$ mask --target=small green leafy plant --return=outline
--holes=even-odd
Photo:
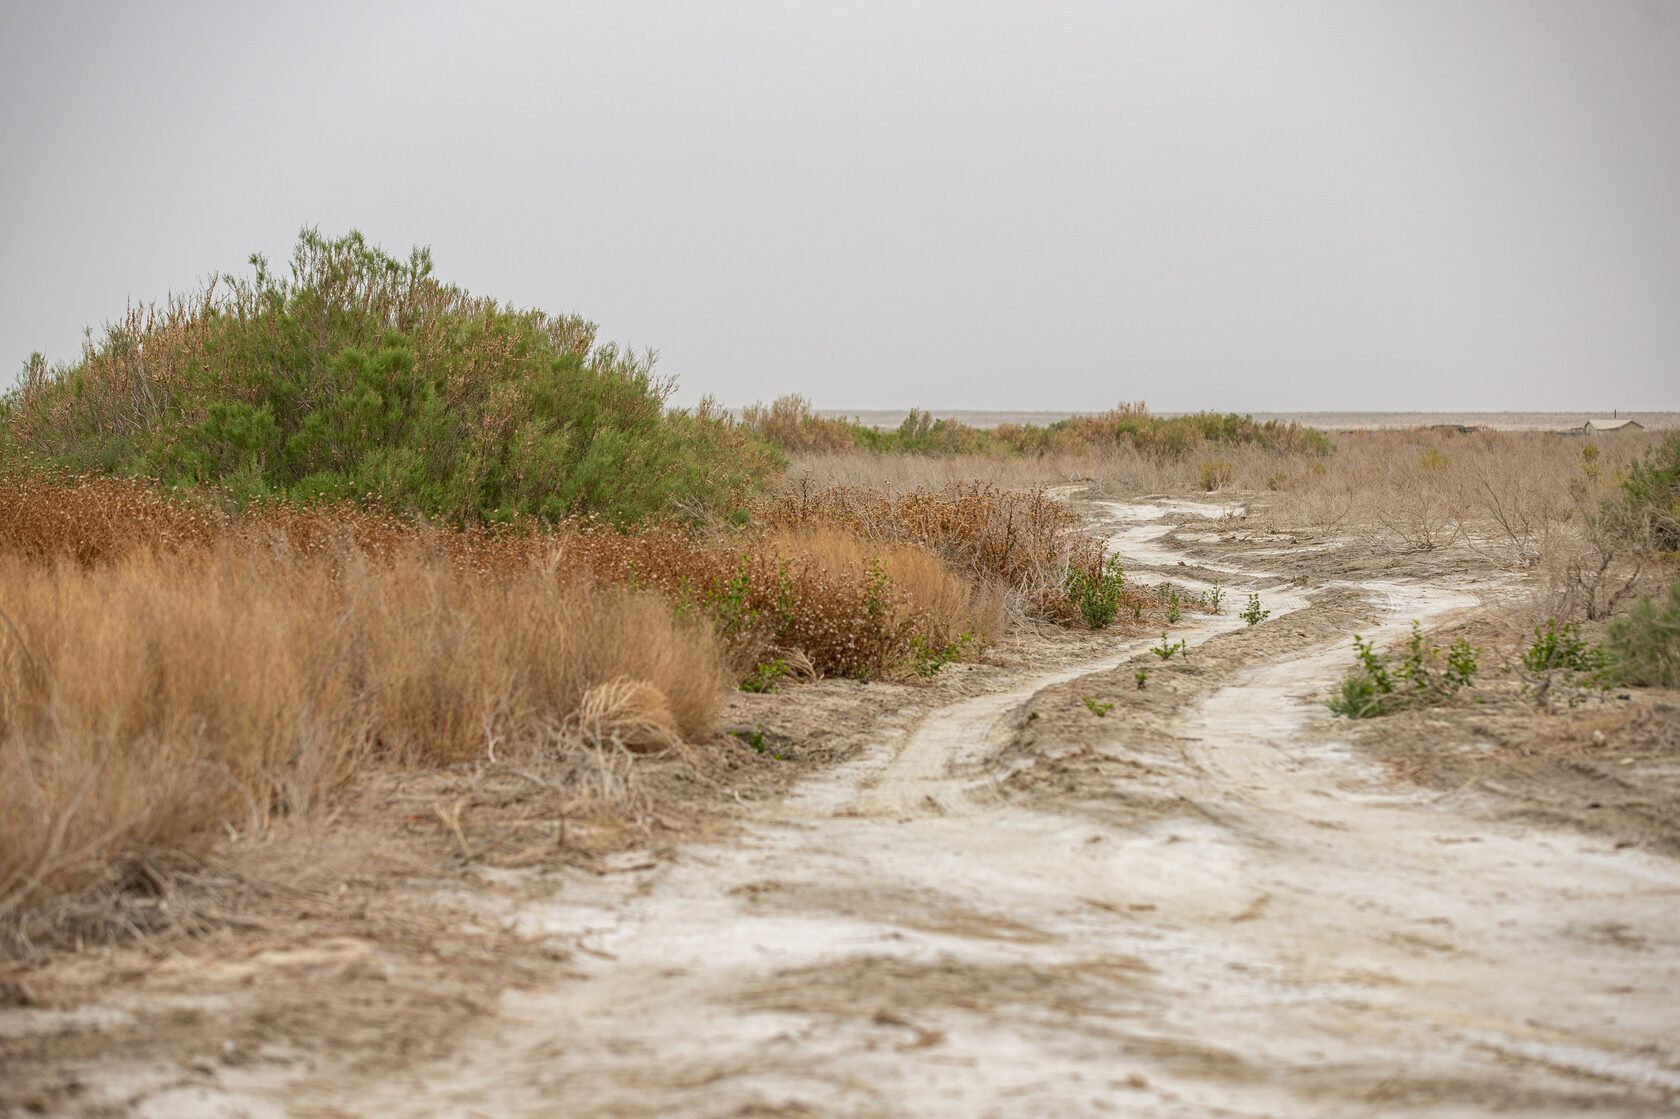
[[[1103,629],[1112,623],[1118,612],[1121,592],[1126,582],[1118,556],[1104,560],[1099,559],[1096,574],[1076,567],[1069,570],[1066,583],[1067,594],[1076,604],[1084,621],[1091,629]]]
[[[1328,705],[1333,713],[1350,718],[1374,717],[1407,707],[1422,706],[1442,702],[1471,685],[1478,670],[1479,649],[1461,637],[1445,650],[1424,635],[1415,620],[1406,643],[1395,654],[1379,654],[1372,643],[1357,635],[1354,639],[1355,668],[1340,682]]]
[[[1203,600],[1211,613],[1217,615],[1222,612],[1222,605],[1227,593],[1217,580],[1208,591],[1204,593]]]
[[[1149,670],[1147,666],[1140,666],[1135,670],[1134,677],[1136,683],[1136,687],[1140,690],[1145,688],[1147,679],[1149,674]]]
[[[1083,703],[1090,712],[1100,718],[1107,716],[1114,706],[1114,702],[1102,703],[1088,697],[1081,697]]]
[[[771,751],[765,740],[763,732],[757,729],[747,731],[730,731],[729,734],[742,742],[758,753],[778,761],[786,760],[782,754]]]
[[[964,632],[956,641],[947,643],[942,647],[934,645],[919,635],[912,636],[911,641],[914,668],[918,675],[926,679],[931,679],[946,666],[960,659],[964,649],[974,642],[974,635]]]
[[[1271,612],[1261,608],[1259,594],[1249,594],[1246,608],[1238,615],[1243,618],[1250,627],[1255,626],[1269,617]]]
[[[1523,692],[1543,706],[1556,697],[1572,708],[1594,694],[1607,691],[1612,682],[1611,660],[1605,649],[1582,638],[1578,623],[1558,623],[1557,618],[1548,618],[1543,626],[1536,625],[1532,639],[1521,658],[1526,677],[1523,684]]]
[[[740,683],[741,690],[754,693],[766,693],[775,691],[778,680],[791,674],[791,667],[779,657],[755,666],[747,676]]]
[[[1187,657],[1187,641],[1182,639],[1176,642],[1169,641],[1168,633],[1163,632],[1159,644],[1150,649],[1158,658],[1164,661],[1168,660],[1176,654]]]

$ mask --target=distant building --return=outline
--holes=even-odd
[[[1580,430],[1587,435],[1593,435],[1629,431],[1644,431],[1643,425],[1632,419],[1593,419],[1587,421]]]

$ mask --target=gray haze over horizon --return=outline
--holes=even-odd
[[[74,359],[85,327],[243,265],[253,251],[284,263],[299,227],[362,231],[394,254],[430,244],[441,278],[512,303],[585,314],[613,341],[656,348],[687,402],[709,393],[732,405],[799,391],[824,408],[1098,409],[1129,399],[1172,411],[1680,409],[1680,1],[1027,4],[24,4],[0,1],[0,390],[11,386],[30,351]]]

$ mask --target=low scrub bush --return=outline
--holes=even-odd
[[[778,398],[768,405],[757,403],[741,409],[741,426],[753,436],[789,453],[831,453],[847,451],[934,456],[1007,453],[1008,449],[992,438],[989,433],[955,420],[938,418],[913,407],[896,429],[879,430],[854,420],[820,416],[803,396],[791,395]]]
[[[1544,625],[1535,627],[1533,638],[1521,655],[1524,692],[1543,706],[1560,697],[1570,706],[1575,706],[1591,695],[1606,690],[1614,680],[1615,674],[1603,647],[1585,640],[1577,623],[1559,623],[1556,618],[1548,618]]]
[[[1625,518],[1659,550],[1670,552],[1680,550],[1680,434],[1670,434],[1641,457],[1631,462],[1621,479],[1621,494]]]
[[[1408,707],[1425,706],[1447,700],[1472,683],[1479,669],[1479,650],[1460,637],[1445,649],[1423,635],[1417,622],[1413,622],[1410,636],[1400,650],[1390,654],[1378,654],[1371,643],[1358,636],[1354,638],[1356,668],[1344,678],[1328,704],[1333,713],[1350,718],[1363,718],[1383,715]]]
[[[1669,584],[1665,594],[1636,598],[1625,615],[1611,619],[1606,630],[1604,653],[1610,671],[1619,682],[1636,685],[1666,687],[1680,687],[1680,579]]]
[[[1187,641],[1182,639],[1176,642],[1170,641],[1168,634],[1163,631],[1159,644],[1151,648],[1151,652],[1163,661],[1169,660],[1176,654],[1187,660]]]
[[[1095,574],[1076,567],[1069,570],[1067,581],[1067,593],[1075,603],[1083,620],[1091,629],[1104,629],[1113,622],[1119,611],[1121,594],[1125,586],[1124,574],[1118,557],[1111,557],[1105,561],[1099,559]]]
[[[984,430],[913,408],[896,429],[881,431],[855,421],[819,416],[803,397],[789,396],[741,410],[742,425],[753,435],[789,453],[834,453],[848,450],[929,456],[1041,457],[1055,455],[1099,455],[1122,451],[1138,451],[1158,460],[1183,461],[1211,448],[1254,448],[1292,455],[1321,456],[1335,449],[1326,435],[1292,421],[1259,421],[1237,414],[1202,413],[1171,417],[1152,416],[1142,403],[1127,403],[1105,413],[1078,416],[1046,425],[1007,424]],[[1227,459],[1215,458],[1202,463],[1202,489],[1213,490],[1234,482],[1235,468]]]
[[[1199,468],[1198,488],[1206,492],[1214,492],[1232,485],[1235,479],[1235,468],[1229,460],[1218,458],[1201,461]]]

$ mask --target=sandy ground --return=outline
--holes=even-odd
[[[669,851],[627,851],[585,870],[483,869],[437,896],[449,934],[403,952],[355,935],[313,939],[271,956],[152,958],[126,984],[103,956],[74,1004],[0,1008],[0,1109],[145,1116],[1055,1116],[1659,1115],[1680,1107],[1680,862],[1676,861],[1675,709],[1649,697],[1554,717],[1544,734],[1602,743],[1614,756],[1541,749],[1534,715],[1515,703],[1350,724],[1330,718],[1321,699],[1346,666],[1351,634],[1394,638],[1415,618],[1434,628],[1469,624],[1512,590],[1503,577],[1450,561],[1357,563],[1244,531],[1239,508],[1150,500],[1098,506],[1134,578],[1259,593],[1272,616],[1251,629],[1234,614],[1191,615],[1173,632],[1189,655],[1161,662],[1143,635],[1088,637],[953,671],[940,690],[827,683],[737,703],[735,715],[788,758],[768,795],[742,799],[730,820]]]

